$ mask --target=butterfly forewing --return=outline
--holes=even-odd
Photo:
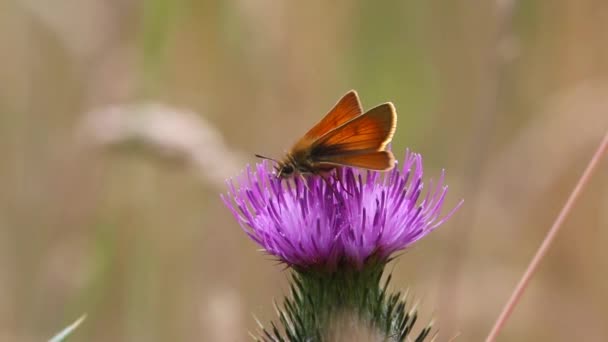
[[[335,155],[344,155],[361,154],[365,152],[371,152],[383,150],[392,138],[396,128],[396,116],[394,108],[391,103],[386,103],[376,107],[327,133],[313,144],[312,149],[312,156],[314,160],[330,158]]]

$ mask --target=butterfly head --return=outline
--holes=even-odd
[[[292,164],[288,163],[279,163],[277,167],[275,167],[277,178],[288,178],[292,176],[296,170],[294,166]]]
[[[294,175],[297,169],[297,166],[294,160],[288,156],[285,160],[281,161],[271,158],[263,156],[256,154],[256,157],[269,160],[276,164],[274,167],[277,178],[288,178]]]

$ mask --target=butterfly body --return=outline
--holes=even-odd
[[[393,137],[396,127],[396,113],[394,107],[391,103],[384,103],[364,113],[356,92],[351,91],[344,95],[326,116],[297,141],[282,160],[277,164],[277,177],[286,178],[296,174],[308,174],[323,175],[341,166],[346,166],[385,171],[391,169],[394,165],[394,155],[385,148]]]
[[[300,149],[288,153],[283,160],[279,162],[277,169],[278,170],[277,175],[280,178],[285,178],[289,177],[295,173],[304,174],[324,174],[336,168],[338,166],[325,163],[319,162],[319,153],[308,149]]]

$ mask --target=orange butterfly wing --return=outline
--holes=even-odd
[[[331,111],[318,123],[311,129],[292,147],[284,164],[293,163],[300,172],[316,173],[316,171],[333,169],[337,166],[348,166],[359,167],[376,170],[387,170],[393,168],[395,160],[392,152],[385,150],[387,144],[392,140],[396,127],[396,113],[392,103],[386,103],[378,106],[362,114],[362,108],[356,92],[352,90],[341,98]]]
[[[336,155],[326,159],[322,164],[341,165],[364,168],[374,170],[386,170],[391,169],[394,165],[395,159],[391,151],[376,151],[374,152],[368,152],[357,154]]]
[[[309,145],[328,132],[340,126],[358,116],[362,115],[362,107],[357,94],[355,90],[351,90],[344,95],[328,113],[325,117],[308,131],[295,145],[298,146],[305,146]]]
[[[363,152],[370,152],[383,150],[393,137],[396,127],[396,113],[392,103],[385,103],[374,108],[327,133],[313,144],[313,155],[328,157],[333,155],[360,154]]]

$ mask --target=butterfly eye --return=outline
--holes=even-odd
[[[286,176],[290,175],[294,172],[294,168],[290,165],[285,165],[281,170],[281,174],[286,175]]]

